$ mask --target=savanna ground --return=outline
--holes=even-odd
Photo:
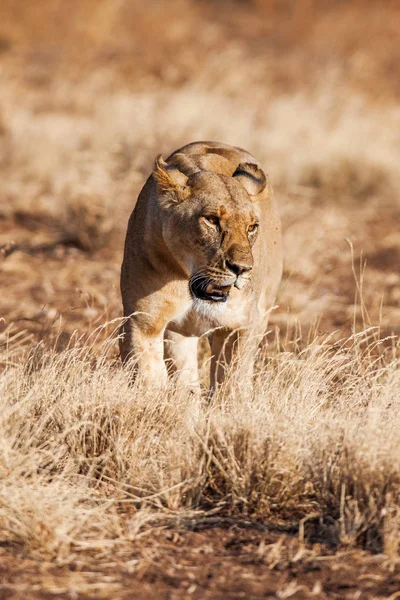
[[[400,597],[400,380],[398,335],[400,331],[400,210],[399,3],[350,1],[248,2],[84,0],[80,2],[3,0],[0,6],[0,318],[1,409],[0,424],[0,598],[22,598],[392,598]],[[242,389],[232,373],[233,390],[200,405],[172,383],[164,393],[129,385],[119,364],[116,337],[121,312],[118,283],[126,221],[156,154],[198,139],[212,139],[243,146],[263,160],[279,199],[284,229],[285,273],[253,389]]]

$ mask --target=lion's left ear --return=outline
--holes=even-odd
[[[167,196],[172,203],[179,203],[187,199],[190,195],[190,188],[187,184],[188,177],[183,173],[174,165],[168,165],[163,159],[161,154],[156,157],[153,174],[156,180],[159,191]]]
[[[262,169],[255,164],[251,163],[240,163],[233,175],[234,178],[238,180],[248,193],[251,196],[259,194],[265,189],[267,182],[267,178]]]

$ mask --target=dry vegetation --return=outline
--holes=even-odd
[[[0,9],[0,176],[0,318],[0,598],[396,598],[400,589],[400,373],[399,369],[400,277],[399,78],[396,51],[400,43],[397,2],[346,2],[203,2],[184,0],[166,4],[108,0],[76,2],[3,0]],[[126,221],[155,155],[196,139],[215,139],[249,148],[265,163],[280,201],[285,235],[285,276],[253,390],[232,386],[206,405],[172,384],[164,392],[129,385],[118,361],[115,339],[120,315],[118,279]]]

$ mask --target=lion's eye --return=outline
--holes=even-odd
[[[205,216],[205,219],[211,224],[217,226],[219,226],[219,219],[218,217],[213,215],[208,215],[210,216]]]
[[[253,233],[257,230],[258,226],[258,223],[254,223],[254,224],[249,225],[248,230],[249,233]]]

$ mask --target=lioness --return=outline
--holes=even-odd
[[[282,254],[280,221],[272,190],[257,160],[245,150],[215,142],[195,142],[176,150],[165,162],[160,154],[157,158],[153,171],[142,190],[129,220],[121,276],[121,291],[126,321],[123,326],[120,345],[122,361],[134,358],[137,369],[146,380],[159,383],[165,380],[167,373],[164,358],[172,365],[180,381],[198,386],[197,346],[199,336],[210,335],[212,353],[210,383],[212,389],[222,381],[226,365],[243,342],[254,340],[265,331],[269,310],[273,304],[282,273]]]

